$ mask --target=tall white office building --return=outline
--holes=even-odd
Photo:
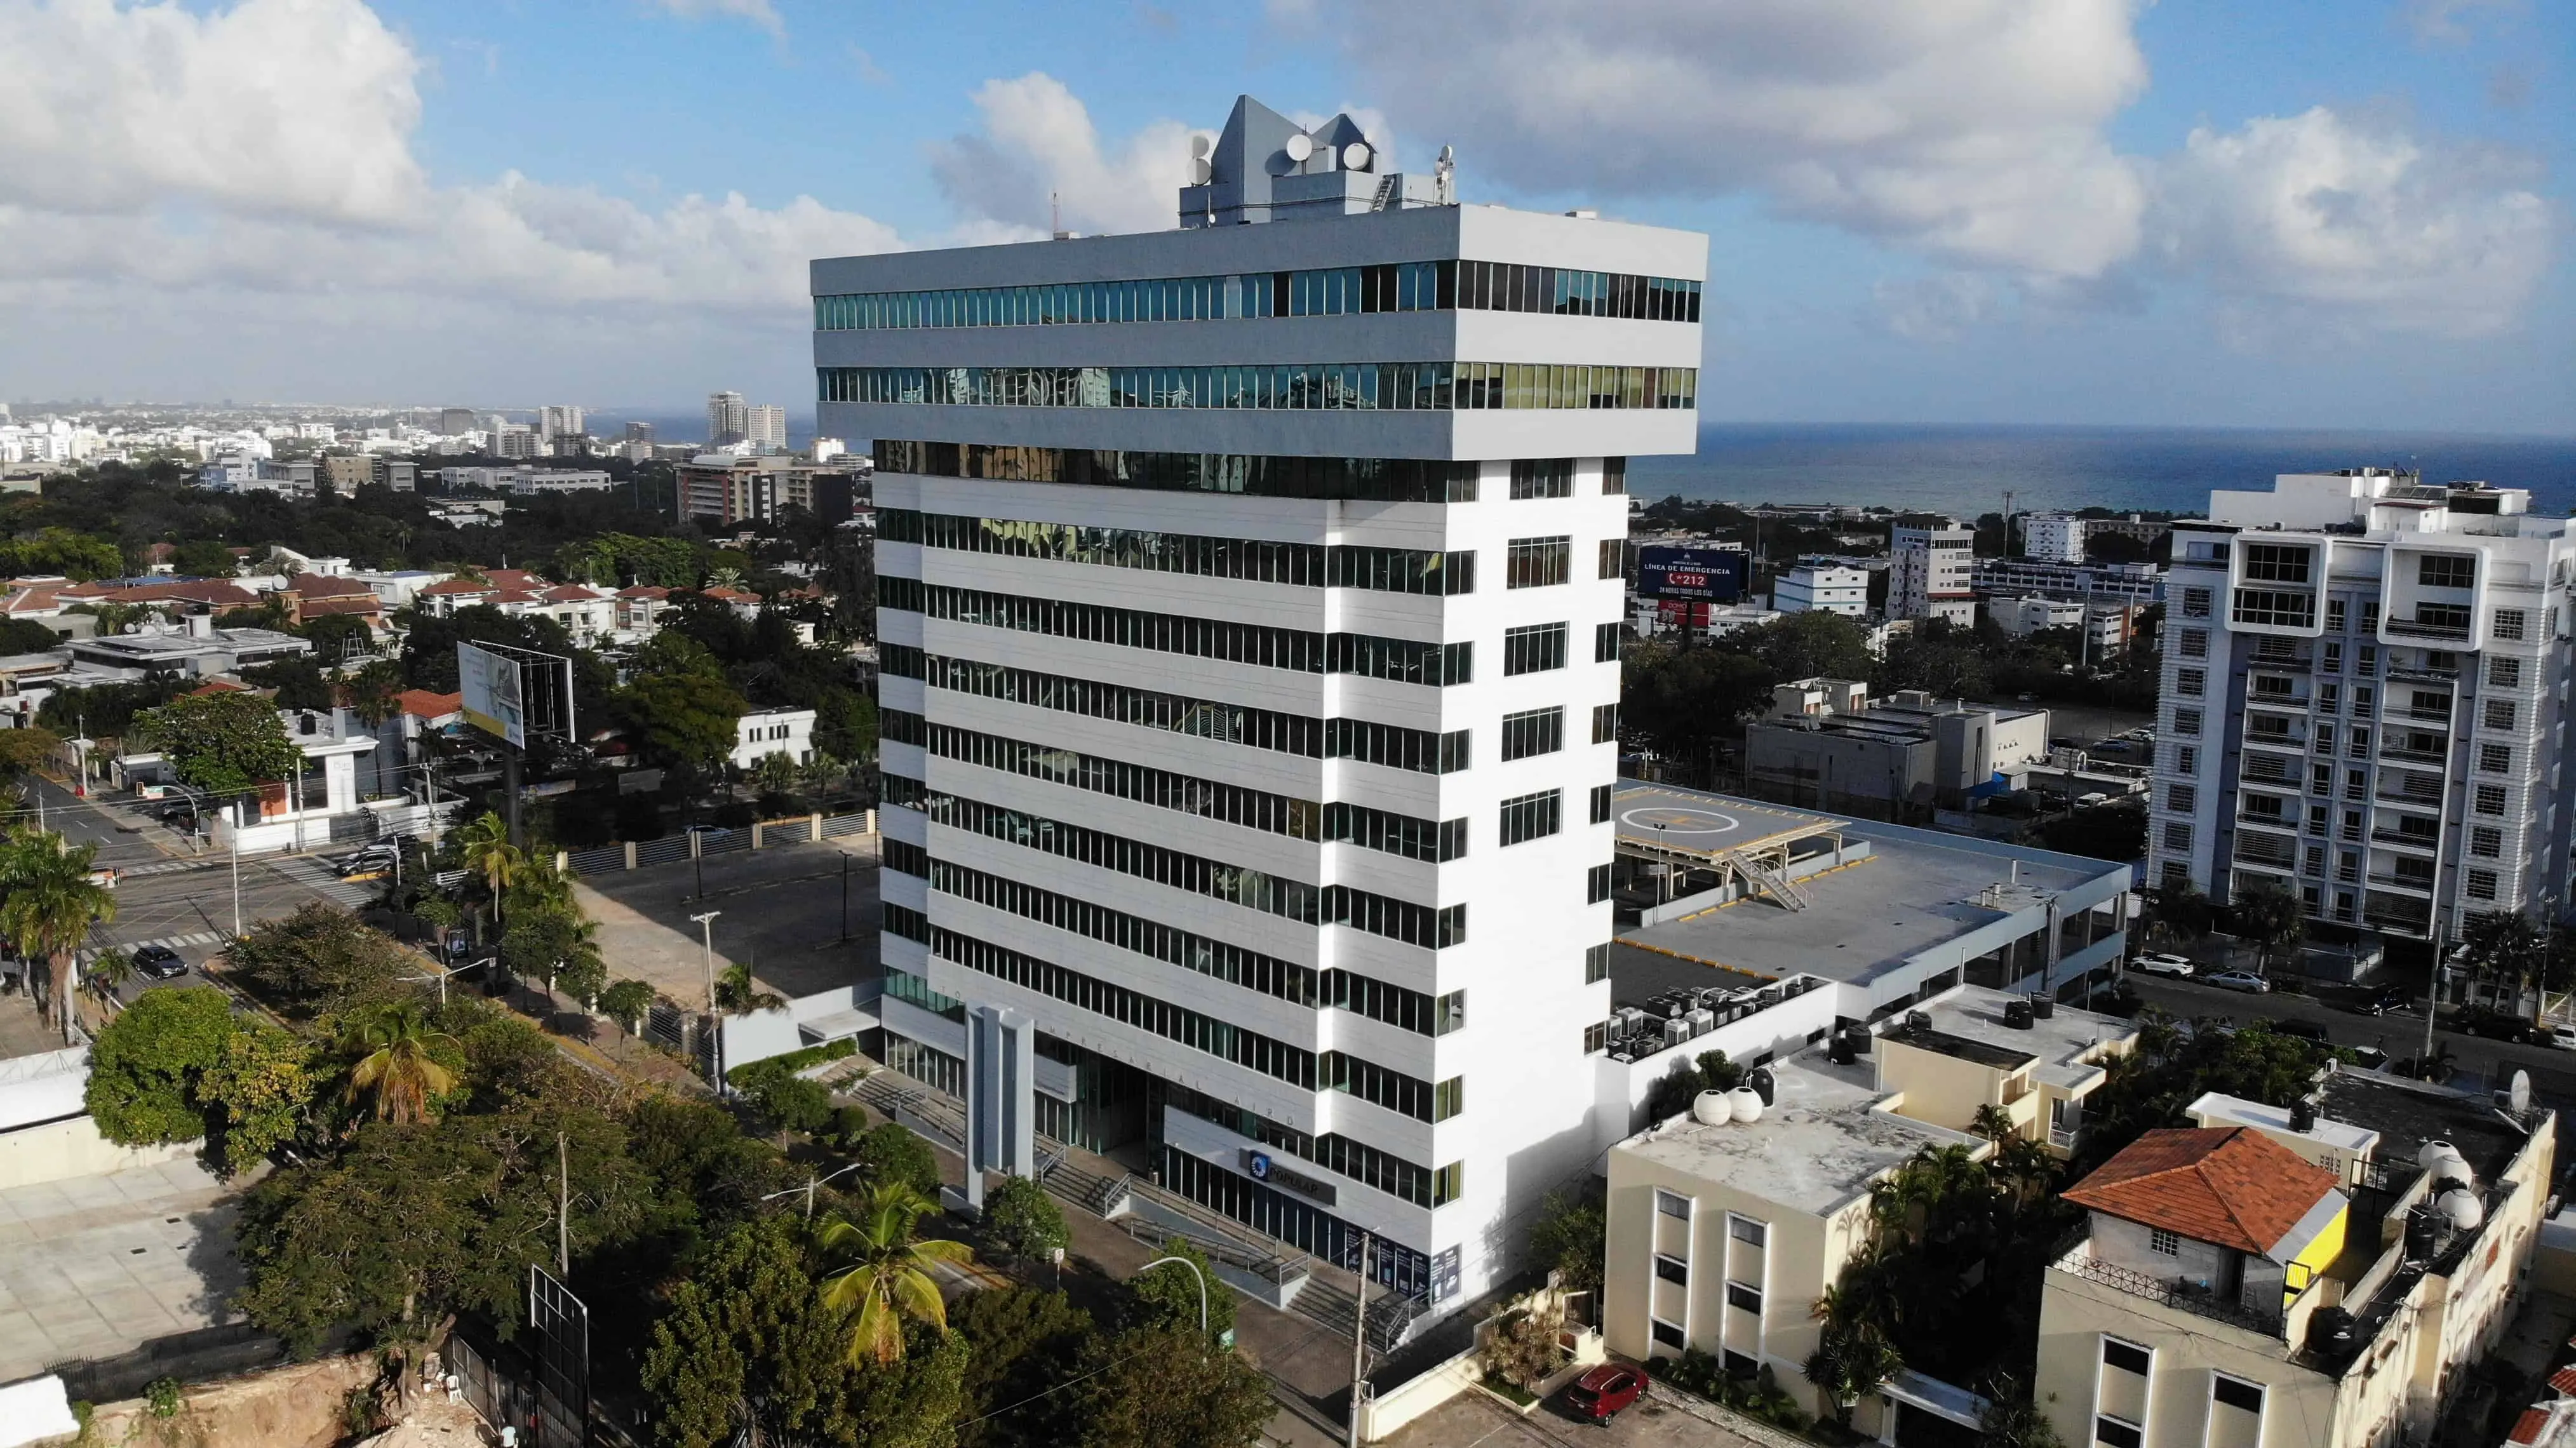
[[[707,446],[721,447],[747,440],[749,426],[749,410],[742,393],[726,391],[711,394],[707,405],[708,431]]]
[[[2296,893],[2320,936],[2451,937],[2472,914],[2515,909],[2555,916],[2569,907],[2567,778],[2560,757],[2568,675],[2570,520],[2529,515],[2527,492],[2472,484],[2426,487],[2413,472],[2369,468],[2278,477],[2270,492],[2214,491],[2207,521],[2178,521],[2167,591],[2156,784],[2149,841],[2151,882],[2187,882],[2224,901],[2263,881]]]
[[[1626,458],[1693,450],[1704,236],[1593,219],[1448,205],[1448,177],[1393,174],[1347,116],[1310,132],[1245,98],[1181,195],[1179,231],[822,260],[813,265],[822,435],[874,438],[881,594],[887,1051],[897,1067],[965,1096],[1004,1164],[1025,1160],[1024,1098],[1041,1134],[1158,1167],[1165,1185],[1320,1256],[1350,1262],[1360,1230],[1375,1236],[1377,1277],[1436,1311],[1495,1281],[1545,1193],[1586,1171],[1606,979]]]
[[[548,442],[564,437],[584,435],[584,411],[580,406],[560,405],[547,405],[540,408],[537,426],[538,437]]]
[[[1893,619],[1940,619],[1962,625],[1973,624],[1975,618],[1974,571],[1974,530],[1950,523],[1935,526],[1896,526],[1892,528],[1888,614]]]
[[[784,452],[787,447],[786,408],[775,405],[751,405],[745,411],[744,439],[764,452]]]

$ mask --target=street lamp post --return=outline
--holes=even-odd
[[[1205,1278],[1196,1263],[1185,1257],[1177,1255],[1170,1255],[1149,1262],[1139,1269],[1137,1275],[1141,1276],[1143,1272],[1165,1264],[1177,1263],[1188,1268],[1197,1282],[1200,1296],[1200,1309],[1199,1322],[1202,1339],[1206,1336],[1208,1324],[1208,1291]]]
[[[812,1218],[816,1193],[820,1186],[849,1172],[856,1170],[865,1163],[853,1162],[828,1174],[817,1176],[809,1175],[808,1183],[765,1195],[760,1199],[766,1201],[800,1193],[805,1195],[804,1216],[808,1221]]]
[[[716,999],[716,978],[712,952],[712,922],[723,912],[709,911],[689,917],[693,922],[701,924],[710,1029],[715,1033],[709,1047],[710,1079],[721,1097],[723,1090],[723,1079],[720,1060],[721,1028]]]

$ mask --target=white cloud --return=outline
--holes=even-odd
[[[2148,69],[2131,30],[2132,0],[1969,0],[1907,7],[1876,0],[1629,0],[1426,0],[1389,10],[1332,0],[1315,13],[1273,5],[1274,20],[1301,32],[1350,35],[1349,56],[1380,82],[1386,106],[1423,143],[1454,142],[1468,187],[1482,174],[1524,191],[1659,195],[1759,191],[1792,215],[1829,222],[1963,264],[2044,277],[2096,277],[2134,251],[2145,190],[2133,163],[2111,151],[2101,128],[2145,88]]]
[[[2320,106],[2296,116],[2256,118],[2234,132],[2194,130],[2181,153],[2156,168],[2155,244],[2165,261],[2200,278],[2237,308],[2330,320],[2367,330],[2475,337],[2512,328],[2550,266],[2557,225],[2548,205],[2532,188],[2531,165],[2493,150],[2428,143],[2390,125],[2354,120]]]
[[[1175,121],[1150,122],[1113,154],[1105,150],[1084,104],[1062,82],[1040,71],[1016,78],[988,80],[973,96],[984,121],[980,133],[958,136],[933,148],[932,165],[942,190],[963,216],[1026,234],[1042,234],[1050,222],[1050,196],[1056,198],[1064,228],[1085,233],[1166,230],[1176,225],[1177,192],[1185,179],[1192,128]]]
[[[2401,7],[2401,18],[2418,40],[2429,43],[2460,44],[2471,39],[2476,24],[2488,16],[2517,13],[2525,9],[2524,0],[2406,0]]]
[[[0,4],[0,54],[13,57],[9,84],[0,88],[0,202],[74,213],[120,213],[179,198],[335,222],[388,224],[417,209],[427,185],[407,143],[420,115],[417,57],[364,6],[342,0],[254,0],[202,17],[172,4],[121,7],[108,0],[13,0]]]
[[[684,18],[718,17],[744,19],[780,39],[785,36],[785,23],[770,0],[648,0],[654,6],[676,16]]]
[[[1973,273],[1950,272],[1876,283],[1872,294],[1887,328],[1899,336],[1918,341],[1950,341],[1994,317],[2000,307],[1999,287],[1991,278]]]

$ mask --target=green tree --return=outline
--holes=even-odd
[[[1072,1305],[1062,1292],[1012,1285],[964,1294],[950,1311],[950,1325],[970,1347],[959,1407],[958,1448],[1054,1448],[1070,1436],[1065,1429],[1081,1401],[1062,1392],[1099,1360],[1102,1345],[1090,1314]]]
[[[61,575],[79,583],[122,576],[126,567],[122,551],[113,543],[59,526],[47,526],[24,538],[0,541],[0,576]]]
[[[303,1134],[320,1083],[314,1069],[316,1052],[312,1044],[287,1031],[263,1024],[237,1025],[224,1042],[220,1057],[203,1071],[196,1084],[196,1098],[218,1118],[216,1163],[228,1174],[240,1172]],[[151,992],[147,998],[170,994],[212,995],[201,992]]]
[[[132,955],[123,949],[110,948],[100,951],[91,961],[85,975],[84,986],[101,1008],[102,1020],[109,1009],[122,1006],[122,990],[136,978]]]
[[[642,736],[648,753],[664,763],[698,771],[713,771],[729,758],[737,740],[738,722],[749,706],[705,647],[674,631],[665,630],[637,651],[632,681],[619,695],[618,708]]]
[[[1167,1240],[1160,1255],[1183,1258],[1189,1265],[1176,1262],[1156,1266],[1127,1280],[1128,1308],[1123,1321],[1129,1330],[1182,1326],[1195,1333],[1200,1323],[1203,1300],[1207,1333],[1211,1339],[1220,1338],[1235,1325],[1235,1301],[1230,1291],[1216,1278],[1213,1265],[1203,1252],[1185,1238],[1175,1236]]]
[[[327,711],[335,707],[337,695],[319,665],[309,658],[293,658],[242,669],[241,674],[244,681],[262,689],[273,690],[272,707],[279,710]]]
[[[455,1038],[432,1027],[417,1007],[404,1003],[386,1003],[363,1012],[350,1023],[342,1045],[355,1059],[347,1085],[350,1099],[368,1098],[378,1118],[399,1125],[415,1125],[432,1119],[437,1099],[457,1088],[457,1071],[437,1058],[441,1048],[462,1052]]]
[[[904,1322],[910,1319],[945,1331],[945,1307],[935,1273],[936,1266],[971,1261],[972,1253],[962,1242],[917,1238],[913,1232],[920,1217],[934,1209],[934,1202],[904,1184],[881,1184],[870,1188],[855,1218],[829,1221],[818,1237],[820,1251],[831,1268],[822,1285],[821,1298],[828,1306],[851,1313],[848,1347],[849,1361],[887,1363],[902,1357],[906,1348]]]
[[[34,619],[0,618],[0,656],[52,652],[64,645],[53,629]]]
[[[710,1247],[671,1287],[669,1308],[654,1325],[640,1380],[655,1402],[655,1441],[665,1448],[713,1448],[720,1444],[818,1441],[830,1432],[849,1369],[847,1314],[825,1304],[793,1219],[772,1218],[738,1225]]]
[[[1979,1423],[1979,1442],[1987,1448],[2063,1448],[2063,1441],[2036,1402],[2012,1380],[1995,1383],[1989,1390],[1988,1406]]]
[[[1819,1390],[1819,1416],[1829,1415],[1847,1430],[1857,1403],[1882,1387],[1904,1368],[1903,1358],[1874,1325],[1864,1321],[1838,1287],[1831,1287],[1812,1307],[1811,1316],[1821,1324],[1818,1345],[1802,1365],[1802,1374]]]
[[[147,991],[102,1030],[92,1044],[84,1105],[104,1138],[121,1145],[154,1145],[199,1140],[207,1134],[207,1113],[198,1093],[200,1077],[223,1061],[227,1044],[235,1030],[230,1004],[221,992],[210,990]]]
[[[1130,1330],[1107,1345],[1108,1367],[1095,1379],[1083,1409],[1079,1448],[1252,1448],[1276,1411],[1265,1376],[1235,1353],[1213,1350],[1193,1327],[1168,1326]]]
[[[1699,772],[1708,768],[1720,740],[1739,733],[1743,721],[1768,708],[1776,675],[1751,653],[1713,647],[1681,647],[1650,643],[1631,650],[1623,666],[1620,723],[1625,734],[1663,758]]]
[[[1534,1267],[1556,1273],[1562,1289],[1593,1295],[1591,1306],[1597,1314],[1606,1254],[1606,1214],[1596,1193],[1587,1192],[1574,1198],[1552,1192],[1546,1199],[1530,1239],[1529,1258]]]
[[[924,1139],[896,1122],[883,1122],[862,1134],[853,1145],[852,1154],[862,1165],[861,1173],[871,1185],[900,1184],[925,1197],[935,1199],[942,1185],[938,1159]]]
[[[786,1003],[781,996],[759,989],[748,962],[737,962],[718,972],[714,1004],[719,1011],[729,1014],[749,1014],[782,1008]]]
[[[2240,886],[2229,915],[2237,933],[2257,944],[2266,969],[2277,963],[2278,956],[2295,950],[2305,936],[2305,911],[2298,897],[2282,886],[2264,880]]]
[[[76,953],[95,925],[113,920],[118,912],[115,892],[90,879],[97,845],[70,846],[62,835],[20,826],[0,846],[0,930],[24,958],[45,960],[50,983],[46,1001],[66,1042],[70,1039],[72,1024],[72,975]]]
[[[507,826],[496,812],[486,811],[483,815],[452,833],[459,859],[468,870],[482,877],[499,923],[501,902],[509,890],[525,878],[529,868],[526,853],[509,841]]]
[[[286,734],[275,706],[257,694],[220,693],[205,695],[182,695],[134,717],[131,737],[164,753],[183,782],[217,793],[236,793],[289,778],[298,769],[301,755]]]
[[[342,683],[351,709],[371,728],[379,727],[400,712],[400,696],[406,687],[399,661],[387,658],[370,661]]]
[[[2475,913],[2463,925],[2459,936],[2467,963],[2481,979],[2509,984],[2517,995],[2533,986],[2542,973],[2543,963],[2551,948],[2551,935],[2519,910],[2498,910]]]
[[[200,539],[178,543],[171,558],[174,572],[185,576],[220,580],[237,577],[236,561],[227,546],[211,540]]]
[[[621,979],[603,989],[598,998],[598,1007],[633,1034],[641,1034],[645,1020],[658,996],[652,985],[633,979]]]
[[[2175,944],[2198,940],[2210,933],[2215,913],[2211,901],[2199,890],[2184,879],[2153,887],[2145,892],[2144,935],[2150,944]]]
[[[421,974],[418,958],[344,909],[316,902],[282,920],[261,921],[227,951],[229,971],[281,1012],[300,1017],[346,1013],[376,1002],[407,997],[413,990],[403,977]]]
[[[1048,1260],[1053,1252],[1068,1245],[1068,1235],[1062,1211],[1036,1179],[1011,1174],[986,1194],[983,1222],[991,1247],[1007,1258],[1025,1262]]]
[[[750,780],[762,795],[788,795],[799,784],[800,770],[793,757],[782,751],[774,751],[758,759],[750,773]]]

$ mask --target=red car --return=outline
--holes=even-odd
[[[1617,1364],[1608,1364],[1591,1369],[1566,1389],[1567,1404],[1577,1416],[1596,1424],[1607,1424],[1622,1410],[1634,1403],[1643,1392],[1644,1376],[1637,1368]]]

